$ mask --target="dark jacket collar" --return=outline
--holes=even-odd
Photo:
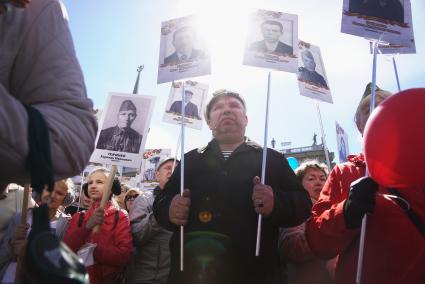
[[[241,152],[254,149],[255,150],[262,150],[262,148],[260,145],[246,137],[245,136],[245,141],[237,148],[232,152]],[[211,149],[214,152],[220,153],[222,152],[216,139],[212,139],[206,146],[196,149],[199,154],[204,154],[207,149]]]

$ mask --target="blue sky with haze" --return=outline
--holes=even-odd
[[[97,108],[102,108],[110,91],[131,93],[135,82],[137,65],[145,65],[139,87],[139,93],[157,97],[146,148],[176,148],[179,127],[161,122],[171,83],[157,84],[157,73],[161,22],[174,18],[197,14],[210,24],[208,36],[212,55],[212,75],[194,78],[194,80],[210,85],[210,92],[220,88],[228,88],[240,92],[247,101],[249,122],[246,135],[262,145],[263,135],[267,78],[268,71],[241,65],[249,13],[256,9],[279,11],[298,15],[298,27],[299,39],[312,43],[320,47],[333,98],[335,104],[319,103],[329,149],[337,153],[335,126],[335,120],[348,132],[350,153],[358,153],[361,149],[361,138],[356,129],[353,119],[354,112],[366,85],[371,80],[372,68],[372,56],[369,52],[368,40],[340,33],[341,23],[342,0],[300,0],[296,1],[282,0],[243,1],[233,0],[129,0],[125,1],[95,0],[64,0],[70,19],[70,26],[77,54],[84,73],[88,94]],[[274,137],[278,145],[283,141],[291,141],[294,147],[311,145],[313,133],[320,134],[315,101],[299,95],[295,73],[272,72],[269,141]],[[425,86],[425,0],[412,0],[413,21],[417,54],[396,56],[402,89]],[[378,56],[377,85],[395,93],[397,89],[391,56]],[[212,138],[206,123],[201,131],[190,129],[186,131],[186,151],[207,143]]]

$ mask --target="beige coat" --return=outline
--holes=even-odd
[[[36,108],[40,111],[47,123],[50,136],[51,151],[55,178],[63,178],[78,174],[87,163],[94,147],[94,142],[97,126],[92,111],[92,103],[87,97],[83,76],[75,53],[64,7],[56,0],[33,0],[26,9],[20,9],[10,6],[7,13],[0,15],[0,171],[0,189],[4,189],[5,185],[12,181],[21,184],[28,183],[29,174],[25,167],[25,162],[28,152],[27,134],[28,116],[22,104],[26,104]]]

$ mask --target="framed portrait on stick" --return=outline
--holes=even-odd
[[[395,45],[399,45],[409,47],[414,43],[411,7],[410,0],[343,0],[342,19],[341,32],[365,38]]]
[[[329,103],[333,103],[328,80],[326,74],[321,54],[319,47],[303,41],[299,41],[299,64],[297,76],[300,93],[300,95],[308,97]]]
[[[134,168],[140,168],[142,160],[142,155],[147,136],[153,109],[155,101],[155,97],[142,95],[119,93],[110,93],[99,124],[99,128],[95,144],[95,149],[90,160],[92,162]]]

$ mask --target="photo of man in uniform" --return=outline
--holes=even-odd
[[[292,55],[293,53],[293,47],[286,44],[280,41],[280,39],[283,34],[283,26],[281,22],[273,20],[266,20],[261,25],[261,32],[263,37],[262,41],[252,43],[249,49],[253,51],[265,53],[275,53],[281,55],[287,54]]]
[[[301,53],[301,58],[303,62],[304,67],[299,67],[298,72],[298,79],[301,81],[314,84],[322,88],[328,89],[328,86],[323,76],[318,73],[315,69],[316,69],[316,63],[312,54],[310,50],[306,49],[304,49]]]
[[[193,92],[188,90],[185,90],[185,100],[184,98],[185,104],[185,117],[195,118],[196,119],[201,120],[200,115],[199,117],[198,109],[197,105],[191,102],[190,102],[193,96]],[[182,100],[178,100],[178,101],[173,102],[169,110],[167,111],[170,113],[175,113],[181,115]]]
[[[362,15],[370,16],[399,22],[404,24],[404,8],[402,4],[402,0],[349,0],[349,12],[354,13],[358,13]]]
[[[117,123],[115,126],[104,129],[100,132],[100,134],[96,148],[101,149],[124,152],[135,153],[139,152],[143,136],[136,131],[131,126],[137,116],[137,110],[135,104],[130,100],[124,100],[121,104],[119,110],[117,119]]]
[[[174,47],[175,51],[164,59],[164,64],[169,65],[176,65],[181,63],[195,61],[206,57],[202,50],[196,49],[194,48],[195,42],[195,31],[191,26],[186,26],[178,29],[174,32],[173,37],[172,44]]]

